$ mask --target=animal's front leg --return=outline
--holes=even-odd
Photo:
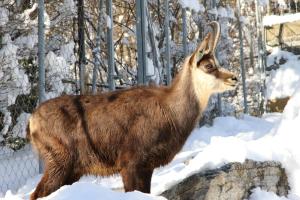
[[[152,172],[153,174],[153,169],[151,169],[140,167],[136,165],[133,166],[131,165],[121,170],[121,174],[124,186],[125,192],[127,192],[137,190],[146,193],[150,193],[151,182]]]

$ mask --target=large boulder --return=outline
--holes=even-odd
[[[220,168],[197,173],[185,179],[181,182],[161,194],[163,196],[170,200],[240,200],[247,199],[250,195],[253,188],[259,187],[264,190],[271,191],[281,196],[286,196],[289,189],[288,180],[284,168],[282,168],[280,163],[271,161],[262,162],[258,162],[250,160],[247,160],[243,163],[229,163]]]
[[[282,113],[290,98],[291,97],[287,97],[283,98],[271,99],[267,100],[267,111],[270,112],[278,112]]]

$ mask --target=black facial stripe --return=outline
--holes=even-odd
[[[206,71],[209,73],[211,73],[216,71],[218,69],[215,67]]]

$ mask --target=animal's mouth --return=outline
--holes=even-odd
[[[229,78],[225,80],[224,84],[234,88],[237,87],[238,83],[238,81],[237,80],[232,78]]]

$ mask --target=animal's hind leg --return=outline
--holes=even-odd
[[[46,166],[44,174],[41,180],[37,186],[34,192],[29,199],[34,200],[38,198],[47,196],[58,189],[62,186],[70,183],[69,181],[69,177],[72,172],[72,166],[70,162],[65,160],[62,160],[63,164],[55,163],[55,165],[51,163],[50,165]]]
[[[41,180],[37,186],[35,191],[31,194],[30,200],[34,200],[38,198],[46,196],[58,189],[62,186],[68,183],[73,175],[74,165],[74,154],[70,151],[69,151],[67,146],[63,144],[58,140],[52,139],[50,142],[48,139],[47,143],[40,143],[39,148],[45,162],[45,170],[44,175]]]
[[[49,176],[48,171],[45,171],[43,176],[41,180],[37,186],[34,192],[34,193],[31,194],[30,199],[30,200],[34,200],[38,198],[43,196],[44,191],[44,187],[45,183],[49,178]]]
[[[151,169],[135,166],[130,166],[132,167],[127,167],[121,170],[121,174],[124,186],[125,192],[137,190],[146,193],[150,193],[151,184],[151,180],[153,171],[153,169]]]

